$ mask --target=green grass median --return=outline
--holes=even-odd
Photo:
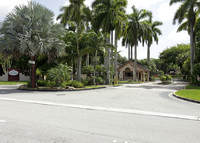
[[[23,82],[19,81],[20,82],[16,81],[18,82],[8,81],[6,82],[0,81],[0,85],[12,85],[23,84],[27,84],[27,82]]]
[[[187,99],[191,99],[196,101],[200,101],[200,89],[183,89],[185,90],[180,90],[175,93],[176,95]]]

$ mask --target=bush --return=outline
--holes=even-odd
[[[100,77],[96,77],[95,80],[97,84],[102,84],[103,83],[103,79]]]
[[[57,86],[57,85],[55,81],[47,81],[46,86],[47,87],[52,87],[50,88],[55,87]]]
[[[59,86],[60,86],[63,81],[66,81],[70,79],[70,72],[72,71],[71,67],[67,66],[66,64],[64,65],[65,64],[61,64],[56,67],[49,70],[48,71],[47,78],[52,81],[55,81],[58,87]]]
[[[150,81],[155,81],[155,76],[151,76],[150,79]]]
[[[166,77],[165,75],[161,75],[160,78],[161,81],[164,82],[165,82],[167,78]]]
[[[132,83],[133,81],[134,80],[129,80],[131,79],[127,80],[127,83]]]
[[[166,80],[171,81],[172,79],[173,78],[169,75],[166,75]]]
[[[46,80],[37,80],[37,86],[44,86],[42,87],[46,86],[47,82]]]
[[[72,86],[75,88],[83,88],[84,86],[84,84],[80,82],[74,80],[72,83]]]
[[[85,85],[89,85],[89,78],[88,80],[86,79],[85,79],[81,82]]]

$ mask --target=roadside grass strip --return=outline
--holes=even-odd
[[[129,114],[135,114],[142,115],[153,116],[162,117],[171,118],[187,120],[200,121],[200,117],[198,116],[183,115],[177,114],[173,114],[157,112],[146,111],[130,109],[112,108],[107,107],[103,107],[87,106],[82,105],[68,104],[57,103],[49,102],[39,101],[29,100],[25,100],[10,98],[0,98],[0,100],[7,101],[21,102],[28,103],[44,105],[51,106],[56,106],[70,108],[82,109],[89,110],[103,111],[108,112],[124,113]]]
[[[176,97],[177,96],[191,100],[194,100],[200,102],[200,90],[198,89],[186,89],[184,90],[180,90],[176,92],[175,93]]]
[[[7,81],[9,82],[0,81],[0,85],[12,85],[23,84],[27,84],[29,82],[17,82]]]

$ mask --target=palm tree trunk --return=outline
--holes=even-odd
[[[115,76],[117,76],[117,60],[118,58],[117,55],[118,57],[117,52],[117,47],[118,49],[117,45],[118,47],[117,43],[118,45],[117,41],[118,43],[117,32],[115,30],[115,46],[116,50],[115,48],[114,62],[114,66]]]
[[[36,65],[37,64],[33,63],[31,65],[31,86],[32,88],[36,88]],[[31,61],[34,61],[35,63],[35,57],[31,57]]]
[[[131,45],[131,60],[133,60],[133,49],[132,51],[133,47]]]
[[[97,51],[96,49],[95,56],[94,69],[94,77],[93,82],[95,86],[96,84],[96,79],[95,81],[96,76],[96,72],[95,68],[97,63],[96,64],[97,60],[96,62],[97,56]]]
[[[87,54],[86,61],[86,66],[89,66],[89,54]]]
[[[110,62],[112,66],[113,64],[113,49],[110,49],[111,51],[110,57],[111,55],[111,61]],[[111,44],[114,45],[113,38],[113,31],[110,32],[111,36]]]
[[[148,45],[147,50],[147,61],[149,64],[150,60],[150,46],[148,42],[148,44],[147,47]]]
[[[190,44],[191,48],[190,49],[191,63],[191,75],[193,71],[194,61],[194,57],[195,51],[194,48],[195,48],[194,44],[195,46],[194,41],[194,35],[193,24],[191,24],[190,27]]]
[[[82,56],[80,55],[78,55],[78,62],[77,75],[77,81],[81,82],[81,74],[82,60]]]
[[[108,48],[106,48],[107,52],[107,58],[106,62],[107,60],[106,66],[107,64],[106,68],[107,66],[107,71],[106,84],[108,84],[109,86],[110,82],[110,49]],[[111,38],[107,37],[107,43],[110,43],[110,39]]]
[[[129,44],[125,45],[128,46],[128,60],[130,60],[130,48]]]
[[[134,67],[134,72],[133,77],[134,81],[137,81],[137,75],[136,77],[137,73],[137,46],[135,44],[135,54]]]

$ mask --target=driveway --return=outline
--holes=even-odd
[[[200,138],[199,134],[200,130],[200,123],[197,119],[200,115],[200,105],[180,100],[171,96],[171,94],[177,90],[184,88],[187,83],[180,81],[176,81],[172,84],[168,85],[162,85],[158,82],[139,84],[125,84],[124,86],[116,87],[111,87],[104,89],[91,90],[85,91],[61,92],[36,92],[16,90],[16,86],[0,86],[0,138],[2,143],[19,143],[23,142],[44,143],[78,143],[82,142],[87,143],[110,143],[115,142],[123,143],[127,142],[132,143],[186,143],[190,142],[195,143],[199,143]]]

